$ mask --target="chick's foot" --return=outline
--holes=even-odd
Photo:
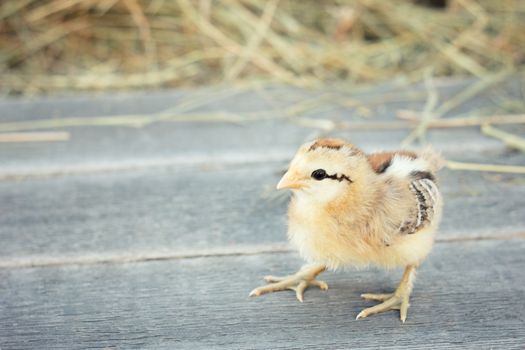
[[[403,277],[398,287],[394,293],[384,294],[362,294],[361,297],[368,300],[382,301],[382,303],[363,310],[357,315],[356,320],[364,318],[371,315],[391,310],[400,310],[400,320],[404,323],[407,317],[407,313],[409,306],[409,300],[412,289],[413,281],[415,273],[415,267],[409,265],[405,270]]]
[[[400,310],[400,318],[402,322],[405,322],[408,309],[409,305],[409,295],[404,295],[398,296],[394,294],[393,295],[380,304],[374,306],[363,310],[357,315],[356,320],[364,318],[371,315],[391,310]],[[381,297],[388,294],[363,294],[360,296],[368,300],[380,300]]]
[[[256,288],[248,296],[259,296],[267,293],[287,290],[291,290],[295,291],[297,299],[301,302],[303,302],[304,291],[310,286],[316,286],[323,290],[328,290],[328,285],[323,281],[319,281],[315,279],[320,273],[327,269],[324,265],[310,265],[304,267],[295,274],[293,275],[281,277],[273,276],[265,276],[264,278],[266,282],[270,283],[268,285]]]

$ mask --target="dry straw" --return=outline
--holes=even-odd
[[[0,2],[0,91],[7,93],[34,93],[63,90],[102,89],[201,85],[222,82],[271,81],[302,86],[316,86],[339,80],[351,83],[372,82],[404,77],[410,81],[423,80],[431,68],[433,76],[468,75],[482,76],[521,68],[525,62],[525,0],[453,0],[443,1],[401,0],[306,1],[278,0],[192,0],[7,0]]]

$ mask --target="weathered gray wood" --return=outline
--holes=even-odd
[[[297,125],[281,119],[275,123],[265,120],[243,126],[225,123],[158,123],[140,128],[118,127],[68,127],[72,139],[66,142],[15,144],[2,144],[0,148],[0,175],[26,173],[101,166],[115,167],[157,163],[177,164],[207,162],[217,159],[233,160],[238,159],[248,160],[287,159],[299,144],[315,135],[315,130]],[[398,87],[392,85],[361,92],[308,91],[288,88],[270,88],[251,90],[238,90],[232,89],[177,92],[123,93],[108,96],[100,95],[77,97],[59,97],[29,100],[0,100],[0,122],[52,118],[93,117],[97,116],[158,113],[169,108],[181,108],[190,102],[192,113],[225,112],[242,116],[255,111],[266,111],[277,117],[284,116],[284,110],[300,101],[304,104],[317,97],[319,106],[302,109],[298,108],[300,116],[362,122],[384,120],[394,120],[398,109],[410,109],[421,110],[427,97],[421,86]],[[455,154],[459,151],[501,149],[501,142],[481,136],[476,129],[434,130],[429,133],[429,140],[447,153]],[[408,130],[390,130],[386,137],[384,131],[369,131],[357,130],[339,133],[366,149],[384,149],[398,147],[399,143],[407,134]],[[488,92],[480,95],[454,110],[452,114],[472,113],[480,109],[496,109],[494,101],[488,98],[494,92]],[[439,86],[439,94],[443,101],[455,96],[470,82],[460,81]],[[503,96],[510,97],[520,92],[516,82],[507,82],[502,89]],[[369,116],[365,119],[361,115],[363,110],[368,110]],[[351,106],[342,106],[345,101]]]
[[[380,86],[358,87],[350,87],[346,90],[336,87],[324,87],[320,90],[277,86],[246,88],[219,87],[215,88],[210,88],[146,91],[78,94],[27,98],[0,98],[0,121],[13,121],[73,117],[91,117],[95,115],[143,114],[159,112],[176,106],[190,102],[194,110],[207,111],[217,111],[225,108],[236,112],[246,111],[251,112],[260,108],[273,108],[278,109],[304,99],[312,99],[322,95],[338,93],[351,99],[356,98],[366,104],[371,102],[375,104],[380,103],[383,96],[388,96],[388,101],[404,105],[408,103],[424,101],[424,87],[420,84],[413,86],[402,84],[388,83]],[[449,78],[436,83],[441,99],[450,98],[476,81],[467,79],[453,80]],[[519,81],[507,81],[502,84],[504,89],[519,94]]]
[[[0,149],[0,180],[13,178],[17,179],[38,176],[110,171],[125,171],[131,169],[155,167],[218,164],[232,164],[275,161],[287,162],[293,155],[299,145],[316,137],[317,132],[311,129],[301,128],[282,122],[278,124],[255,124],[243,127],[238,126],[202,124],[181,126],[170,123],[163,123],[143,129],[115,128],[88,128],[72,130],[72,140],[63,142],[13,144],[1,144]],[[502,153],[506,146],[500,141],[484,137],[475,129],[457,130],[433,130],[429,132],[429,141],[448,158],[458,160],[464,157],[465,152]],[[335,132],[331,135],[349,140],[370,152],[384,150],[399,149],[399,144],[408,134],[408,130],[370,131],[360,131]],[[483,162],[497,162],[496,158],[484,157]]]
[[[374,303],[360,300],[359,293],[389,291],[398,283],[400,272],[361,271],[322,275],[331,287],[326,293],[313,288],[305,293],[305,303],[299,303],[291,291],[250,299],[247,295],[252,288],[262,283],[261,276],[269,273],[281,274],[293,271],[302,263],[295,254],[285,254],[189,259],[133,264],[119,264],[27,269],[0,270],[0,346],[4,349],[50,348],[55,349],[115,348],[122,349],[207,349],[211,348],[238,349],[370,348],[409,349],[522,349],[525,344],[525,273],[523,269],[525,241],[486,241],[437,244],[434,252],[419,272],[406,324],[401,324],[394,312],[374,316],[355,322],[355,315],[363,308]]]
[[[260,245],[286,242],[286,200],[272,200],[264,196],[277,192],[274,188],[284,167],[282,163],[226,166],[205,169],[198,167],[173,168],[35,179],[19,182],[0,182],[0,266],[10,259],[17,259],[100,254],[116,254],[137,255],[149,252],[182,251],[189,249],[206,249],[234,245]],[[525,206],[521,205],[525,194],[525,184],[522,177],[443,171],[441,181],[446,202],[443,223],[438,239],[453,239],[473,237],[500,237],[525,231]],[[499,160],[510,163],[525,162],[525,157],[515,154]]]
[[[250,300],[246,294],[262,282],[261,275],[295,272],[302,261],[285,246],[285,202],[267,199],[298,144],[314,136],[316,131],[284,120],[258,122],[244,126],[222,123],[160,123],[137,129],[125,127],[69,127],[72,139],[65,143],[1,144],[0,154],[0,349],[163,348],[167,349],[252,348],[374,348],[421,349],[425,348],[520,349],[525,346],[525,274],[524,270],[525,184],[522,176],[444,171],[440,177],[446,201],[444,218],[435,253],[420,271],[407,324],[401,325],[394,312],[357,322],[353,319],[361,309],[372,304],[358,299],[361,292],[389,291],[396,286],[400,274],[371,271],[326,274],[330,292],[307,291],[305,304],[298,303],[291,292]],[[31,100],[0,100],[0,122],[53,118],[154,113],[192,101],[205,101],[192,112],[227,112],[241,114],[264,109],[282,117],[284,108],[298,102],[326,96],[358,101],[371,112],[371,120],[393,120],[397,109],[422,109],[427,95],[422,86],[402,87],[392,84],[348,93],[335,86],[332,90],[314,91],[276,87],[257,89],[208,89],[190,91],[56,97]],[[453,160],[524,165],[525,155],[508,152],[500,141],[484,138],[476,128],[456,130],[432,130],[427,138]],[[369,150],[396,148],[408,131],[345,131],[333,132]],[[300,113],[306,117],[365,122],[357,108],[339,105],[340,99]],[[493,92],[485,92],[447,115],[494,109]],[[441,101],[455,96],[471,82],[437,82]],[[519,99],[519,82],[509,80],[498,93]],[[33,264],[48,267],[19,268]]]

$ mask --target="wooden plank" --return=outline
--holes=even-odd
[[[244,118],[257,111],[267,112],[266,119],[241,126],[236,123],[212,122],[157,123],[140,127],[136,124],[125,126],[108,125],[100,126],[66,127],[72,139],[63,143],[12,144],[0,146],[0,175],[26,173],[83,167],[110,166],[119,167],[157,163],[180,164],[206,162],[217,158],[234,161],[239,158],[266,161],[270,155],[272,159],[287,159],[300,143],[317,135],[317,130],[297,125],[291,120],[284,118],[288,109],[295,111],[295,116],[303,117],[362,122],[393,121],[399,109],[422,110],[427,95],[419,86],[399,87],[386,87],[372,88],[367,92],[348,93],[326,90],[314,91],[286,88],[270,88],[254,90],[224,89],[220,91],[208,89],[186,92],[122,93],[109,96],[96,95],[57,97],[29,100],[0,100],[0,123],[20,121],[69,118],[86,118],[93,121],[95,117],[132,115],[126,119],[139,120],[170,108],[179,109],[175,113],[228,114]],[[484,137],[475,128],[458,130],[431,130],[429,140],[447,153],[501,149],[501,142]],[[346,130],[333,134],[343,136],[366,149],[394,149],[407,134],[407,130],[372,131],[368,130]],[[487,94],[482,94],[455,110],[453,114],[461,114],[494,107]],[[468,80],[439,87],[442,100],[452,97],[468,85]],[[512,97],[519,89],[511,81],[502,88],[506,97]]]
[[[285,165],[280,163],[229,166],[170,168],[35,179],[19,182],[0,182],[0,242],[0,265],[25,264],[32,260],[68,258],[84,255],[88,259],[107,259],[109,255],[183,255],[186,250],[198,251],[225,247],[232,250],[236,247],[278,244],[286,242],[286,192],[280,200],[270,198],[278,193],[274,188]],[[520,204],[525,195],[525,184],[522,176],[443,171],[441,181],[446,203],[439,239],[460,239],[484,237],[500,237],[525,232],[525,207]],[[525,156],[515,154],[502,161],[525,162]]]
[[[39,120],[51,118],[80,117],[90,117],[104,115],[150,114],[169,109],[180,105],[189,106],[194,110],[207,111],[227,108],[237,112],[253,111],[260,108],[280,108],[302,100],[310,102],[317,97],[328,98],[337,93],[348,98],[348,104],[354,98],[361,100],[366,104],[379,104],[384,101],[405,104],[426,99],[425,93],[421,88],[421,84],[411,86],[404,84],[387,83],[379,86],[359,87],[350,87],[345,91],[337,87],[324,87],[320,89],[302,89],[286,86],[276,86],[235,88],[221,86],[214,88],[203,87],[191,90],[179,89],[175,90],[139,91],[76,94],[25,98],[0,98],[0,121],[7,122],[26,120]],[[443,98],[449,98],[456,95],[475,81],[469,79],[445,79],[436,86]],[[514,91],[519,94],[519,83],[508,81],[501,87],[507,91]]]
[[[114,128],[88,128],[80,130],[70,130],[71,140],[64,142],[42,143],[19,143],[3,144],[0,148],[0,179],[19,178],[43,175],[124,170],[139,168],[170,166],[180,166],[213,163],[246,163],[276,161],[287,162],[301,144],[318,136],[316,130],[298,127],[284,122],[279,123],[259,123],[243,127],[223,124],[189,125],[177,125],[166,123],[142,129]],[[452,159],[464,158],[464,152],[479,153],[501,153],[506,147],[502,142],[484,137],[475,129],[464,129],[460,130],[434,130],[429,133],[429,141],[439,150]],[[400,143],[409,132],[405,130],[373,131],[345,131],[333,132],[331,136],[344,138],[368,151],[398,149]],[[498,159],[485,157],[484,162],[494,162]]]
[[[525,296],[525,273],[523,269],[525,240],[440,243],[419,272],[406,324],[401,324],[396,313],[392,312],[356,321],[355,316],[363,308],[374,304],[359,299],[360,292],[389,292],[398,282],[400,272],[365,271],[322,274],[331,287],[327,292],[312,289],[306,292],[304,304],[297,302],[292,292],[284,292],[251,299],[247,293],[262,282],[261,277],[266,274],[284,274],[296,270],[301,262],[295,254],[271,254],[192,259],[130,264],[111,264],[28,269],[0,270],[0,346],[4,349],[82,349],[91,348],[228,349],[237,348],[264,349],[324,348],[397,349],[522,349],[525,344],[525,305],[522,301]]]

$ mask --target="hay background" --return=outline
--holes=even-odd
[[[267,0],[178,1],[158,0],[3,0],[0,6],[0,94],[30,94],[60,91],[194,86],[227,83],[276,82],[308,87],[340,81],[351,84],[398,79],[417,81],[429,76],[488,76],[504,72],[522,72],[525,65],[525,0],[430,0],[426,1],[392,0],[315,1]]]

